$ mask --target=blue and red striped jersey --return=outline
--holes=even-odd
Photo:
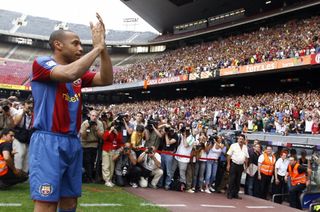
[[[34,120],[33,127],[39,130],[66,134],[77,135],[81,125],[82,102],[81,93],[81,88],[91,86],[95,73],[87,71],[81,78],[73,82],[65,83],[55,81],[50,78],[50,72],[58,65],[52,57],[46,56],[44,57],[39,57],[34,61],[32,69],[32,76],[31,85],[34,102]]]

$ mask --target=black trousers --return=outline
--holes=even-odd
[[[269,188],[271,183],[272,176],[265,175],[262,173],[261,172],[260,188],[260,190],[259,197],[263,199],[267,199],[267,196],[269,192]]]
[[[3,188],[15,185],[16,184],[21,183],[27,180],[28,178],[27,176],[21,177],[16,176],[12,171],[13,170],[9,169],[7,174],[4,174],[6,175],[0,177],[0,180],[3,182],[1,183]]]
[[[276,184],[274,179],[273,186],[273,194],[283,194],[287,193],[287,184],[284,179],[286,177],[278,175],[279,184]],[[284,199],[284,197],[282,196],[278,196],[274,198],[274,202],[281,204],[282,204],[282,203]]]
[[[215,186],[215,190],[219,190],[220,185],[222,181],[223,177],[225,173],[226,167],[226,161],[219,161],[218,164],[217,172],[216,177]]]
[[[120,175],[116,175],[116,185],[121,186],[125,186],[129,184],[130,183],[134,183],[138,184],[140,178],[142,173],[142,169],[138,166],[130,166],[128,170],[128,174],[126,176]]]
[[[229,183],[228,196],[231,197],[237,197],[240,189],[240,185],[242,173],[244,169],[243,164],[241,165],[236,164],[232,162],[230,166]]]
[[[97,148],[83,148],[83,166],[85,170],[85,174],[84,181],[87,182],[93,182],[95,175],[95,163],[97,155]]]
[[[291,186],[290,190],[289,191],[289,199],[290,207],[296,208],[298,209],[302,209],[300,201],[300,196],[305,188],[306,188],[306,184],[299,184],[295,186]]]

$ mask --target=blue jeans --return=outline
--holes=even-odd
[[[206,167],[205,184],[207,185],[211,184],[215,181],[216,177],[217,168],[218,166],[218,162],[213,160],[208,160],[206,163]]]
[[[161,157],[161,166],[163,171],[166,172],[166,176],[163,176],[165,180],[165,185],[166,187],[170,185],[172,178],[172,169],[173,157],[172,155],[168,155],[162,154]]]
[[[252,196],[253,196],[254,192],[253,191],[255,176],[251,176],[248,174],[246,175],[245,186],[245,194]]]

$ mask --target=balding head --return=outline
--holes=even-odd
[[[66,33],[75,33],[72,31],[68,30],[64,30],[58,29],[60,30],[56,30],[51,33],[49,40],[49,44],[52,51],[54,51],[55,50],[54,41],[58,41],[63,42],[64,36],[65,38]]]

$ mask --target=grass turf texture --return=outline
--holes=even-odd
[[[154,206],[141,206],[140,203],[150,203],[143,199],[127,192],[123,189],[118,187],[108,188],[106,186],[99,184],[83,184],[82,189],[82,197],[78,201],[77,212],[85,212],[124,211],[128,211],[132,212],[137,211],[163,212],[168,211],[167,209]],[[0,203],[19,203],[23,206],[13,207],[0,206],[0,212],[8,212],[6,211],[15,212],[26,212],[33,211],[33,202],[30,198],[29,191],[29,184],[23,183],[12,187],[6,190],[0,190]],[[114,204],[122,204],[122,206],[113,206],[101,207],[97,206],[91,207],[84,207],[79,204],[107,204],[105,203]]]

